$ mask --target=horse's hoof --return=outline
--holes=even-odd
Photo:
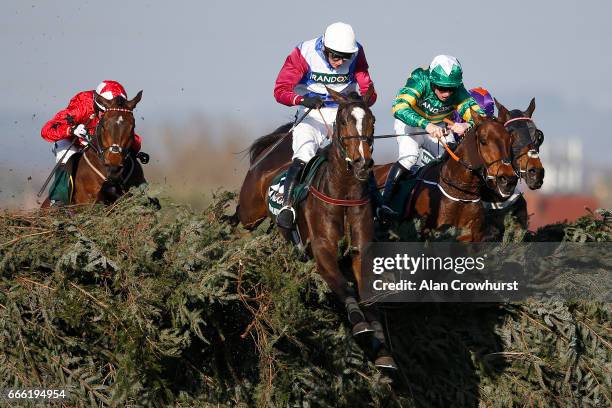
[[[363,321],[358,323],[353,326],[352,331],[353,336],[355,336],[370,332],[375,332],[367,321]]]
[[[381,356],[375,359],[375,366],[378,368],[386,369],[397,370],[398,368],[392,356]]]

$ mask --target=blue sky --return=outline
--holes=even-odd
[[[272,129],[291,118],[294,110],[276,103],[272,95],[275,77],[287,54],[299,42],[320,35],[328,24],[338,20],[352,24],[365,49],[379,97],[374,109],[377,119],[377,133],[392,131],[391,103],[395,94],[415,67],[427,65],[435,55],[443,53],[457,56],[463,65],[466,86],[484,86],[510,108],[525,108],[532,96],[537,98],[536,121],[546,134],[546,144],[572,135],[588,142],[587,159],[606,164],[609,158],[608,150],[589,146],[609,144],[608,118],[612,112],[612,54],[608,45],[612,32],[608,19],[611,11],[610,1],[573,1],[545,2],[517,0],[512,2],[400,1],[370,2],[325,2],[292,3],[288,2],[192,1],[163,2],[145,1],[3,1],[0,10],[0,42],[3,54],[0,81],[0,126],[3,147],[0,151],[0,166],[28,164],[31,156],[38,167],[51,168],[50,146],[39,137],[39,128],[78,91],[94,88],[103,78],[122,81],[131,96],[143,88],[144,96],[138,110],[139,128],[149,129],[169,121],[178,123],[195,114],[236,119],[257,132]],[[392,153],[397,145],[391,140],[380,149]]]

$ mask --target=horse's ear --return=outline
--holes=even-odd
[[[112,104],[112,100],[108,100],[103,97],[95,92],[94,93],[94,100],[96,105],[101,106],[105,109],[111,108]]]
[[[330,96],[337,102],[340,103],[346,103],[348,102],[348,98],[345,97],[345,96],[338,92],[333,90],[326,86],[327,87],[325,87]]]
[[[510,114],[508,110],[500,103],[494,97],[494,101],[496,106],[498,110],[498,117],[503,123],[507,122],[510,118]]]
[[[471,117],[474,122],[474,124],[475,126],[482,122],[483,118],[479,113],[470,106],[470,111]]]
[[[532,99],[525,113],[526,115],[527,116],[531,118],[534,111],[536,107],[535,102],[535,98],[532,98]]]
[[[368,105],[368,103],[370,99],[374,93],[374,88],[373,84],[370,84],[368,89],[366,93],[362,98],[365,104]]]
[[[142,93],[143,91],[142,90],[138,92],[138,93],[133,99],[126,102],[126,106],[129,110],[133,110],[142,98]]]

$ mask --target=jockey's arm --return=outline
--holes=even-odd
[[[138,134],[134,134],[134,139],[131,145],[131,149],[135,152],[138,153],[141,149],[142,144],[142,140],[140,136]]]
[[[294,92],[294,88],[308,71],[308,65],[298,48],[294,48],[290,54],[286,59],[278,75],[275,83],[274,94],[275,99],[280,103],[289,106],[299,105],[303,98],[303,97]]]
[[[86,123],[93,108],[87,109],[86,104],[92,103],[91,97],[87,95],[87,92],[81,92],[73,97],[66,108],[60,111],[49,121],[44,125],[41,131],[41,137],[50,142],[55,142],[64,139],[69,138],[71,129],[76,125]]]
[[[394,101],[392,111],[395,118],[412,127],[420,127],[425,129],[430,122],[415,110],[417,100],[424,92],[424,83],[415,79],[411,76],[407,81],[404,87],[401,88]]]
[[[359,86],[360,94],[365,95],[371,85],[373,86],[373,82],[368,71],[369,67],[363,49],[360,46],[356,60],[355,73],[355,79]],[[375,90],[374,92],[368,101],[368,105],[371,106],[376,102],[377,96]]]

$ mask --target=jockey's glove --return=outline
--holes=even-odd
[[[79,138],[85,138],[86,134],[87,136],[87,131],[84,124],[80,124],[74,127],[73,126],[72,133],[73,135]]]
[[[425,130],[432,136],[438,139],[440,139],[444,137],[444,129],[443,128],[432,123],[430,123],[426,126]]]
[[[300,104],[308,108],[315,109],[316,109],[320,108],[323,104],[323,100],[318,96],[307,96],[309,97],[304,97]]]

